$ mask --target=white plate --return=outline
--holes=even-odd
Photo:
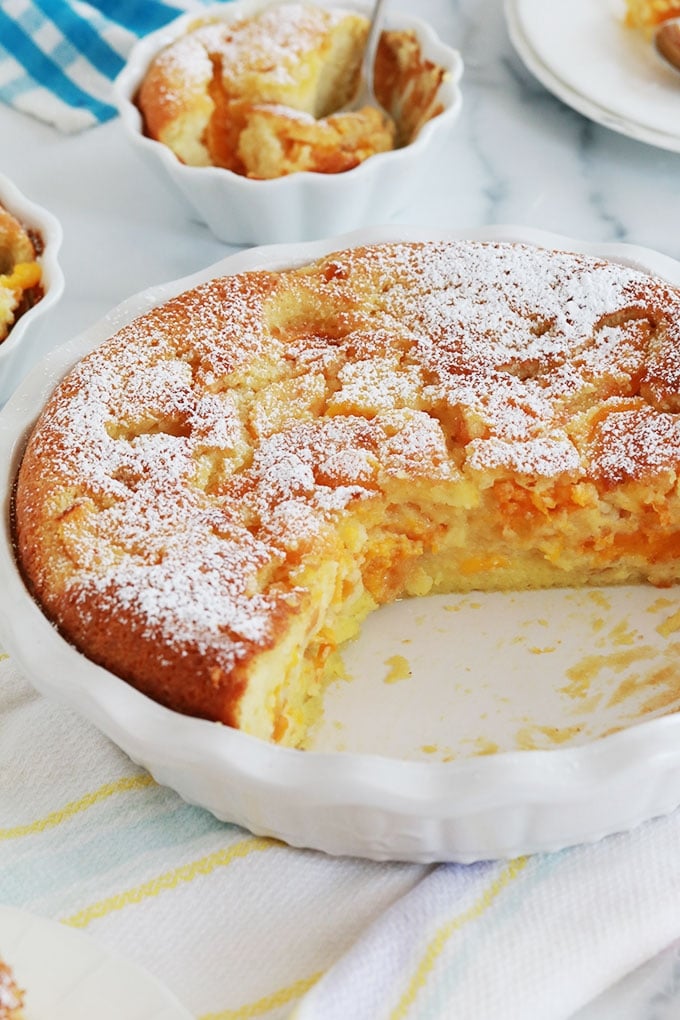
[[[24,437],[53,385],[79,357],[136,315],[196,283],[222,273],[298,265],[329,251],[365,242],[451,238],[515,240],[600,255],[661,276],[680,287],[680,263],[652,251],[627,245],[594,245],[517,226],[452,231],[394,226],[362,231],[324,241],[249,249],[194,275],[133,297],[74,341],[53,353],[27,377],[0,416],[0,497],[5,504],[4,541],[0,542],[0,636],[7,650],[39,690],[63,700],[84,715],[161,782],[225,819],[296,845],[378,859],[469,861],[560,848],[626,829],[680,804],[680,723],[677,666],[680,626],[677,591],[638,587],[607,590],[447,596],[400,602],[369,617],[361,638],[345,651],[345,665],[354,682],[338,681],[327,690],[324,717],[308,752],[274,746],[220,725],[179,715],[159,706],[105,670],[95,666],[60,638],[25,591],[12,555],[7,517],[9,496]]]
[[[624,0],[572,0],[567,4],[554,0],[505,0],[506,21],[513,45],[528,68],[546,88],[568,105],[600,124],[636,139],[671,151],[680,151],[680,74],[665,65],[642,35],[624,26]]]
[[[25,1020],[192,1020],[192,1016],[164,986],[148,972],[108,951],[87,936],[64,925],[12,907],[0,906],[0,955],[12,968],[17,982],[25,991]]]

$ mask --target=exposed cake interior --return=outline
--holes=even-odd
[[[15,521],[19,560],[32,593],[67,637],[88,656],[177,711],[223,721],[264,738],[299,746],[321,703],[319,694],[337,668],[337,648],[356,634],[369,611],[396,598],[440,592],[630,583],[675,584],[680,576],[680,294],[670,286],[622,265],[526,245],[456,242],[386,244],[340,252],[298,269],[223,277],[181,295],[130,324],[82,361],[56,390],[29,441],[17,482]]]

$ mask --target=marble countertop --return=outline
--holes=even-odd
[[[438,184],[395,218],[401,222],[457,227],[502,224],[523,224],[589,241],[624,241],[653,248],[680,259],[680,154],[642,143],[590,121],[552,95],[528,71],[512,47],[500,0],[419,0],[418,15],[431,21],[444,40],[458,48],[466,64],[462,84],[464,104],[437,176]],[[216,240],[130,147],[118,119],[77,135],[67,135],[3,106],[0,110],[3,155],[0,167],[29,197],[51,210],[61,221],[65,233],[61,259],[67,286],[61,302],[37,336],[29,359],[21,365],[21,375],[41,353],[79,332],[127,297],[150,286],[201,269],[233,250]]]

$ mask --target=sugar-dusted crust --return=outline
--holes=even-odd
[[[148,68],[136,98],[148,136],[168,146],[182,162],[194,166],[218,166],[255,179],[270,179],[301,171],[337,173],[351,169],[369,157],[412,141],[424,123],[442,110],[436,97],[445,72],[422,56],[416,37],[411,31],[391,31],[382,33],[375,71],[376,92],[389,117],[374,107],[339,113],[351,100],[356,88],[369,21],[363,15],[340,9],[326,10],[307,3],[287,3],[268,7],[237,21],[199,21],[155,56]]]
[[[253,272],[213,280],[140,317],[82,360],[55,391],[30,438],[18,478],[14,515],[18,557],[33,595],[65,635],[90,656],[167,706],[291,743],[299,743],[338,643],[355,633],[368,611],[397,597],[439,591],[639,582],[670,585],[680,578],[680,294],[662,281],[605,261],[524,245],[459,241],[385,244],[341,252],[290,272]]]

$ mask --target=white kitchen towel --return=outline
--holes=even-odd
[[[4,0],[0,5],[0,100],[27,114],[34,116],[66,132],[76,132],[112,118],[117,112],[111,100],[111,83],[123,66],[130,50],[137,39],[161,27],[185,11],[203,8],[201,0],[95,0],[91,2],[66,2],[62,0]]]
[[[674,817],[591,846],[497,863],[439,866],[373,924],[348,953],[315,984],[294,1013],[295,1020],[439,1020],[461,1018],[480,1020],[566,1020],[646,959],[657,953],[680,933],[680,865],[678,858],[680,818]],[[651,997],[641,995],[637,1020],[652,1020]]]
[[[680,934],[680,817],[678,813],[593,845],[503,862],[432,866],[370,862],[290,848],[219,821],[158,785],[93,727],[63,706],[36,693],[5,656],[0,663],[0,906],[18,907],[76,928],[104,946],[147,968],[169,987],[198,1020],[565,1020],[669,1020],[680,1015],[677,940]]]

